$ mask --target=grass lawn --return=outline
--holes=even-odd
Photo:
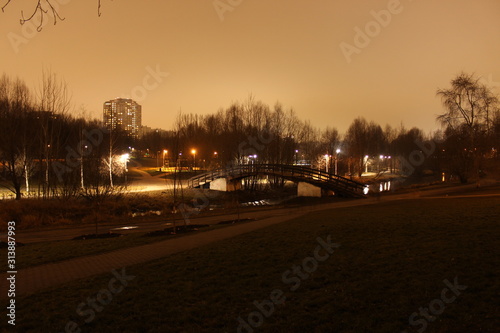
[[[69,240],[46,242],[29,243],[16,248],[16,252],[17,260],[16,265],[17,269],[21,269],[38,265],[46,264],[88,255],[94,255],[121,249],[133,247],[191,234],[192,232],[186,234],[182,233],[175,235],[145,237],[146,232],[126,232],[121,237],[79,240]],[[199,227],[197,232],[201,232],[213,230],[220,228],[228,227],[230,225],[216,224],[212,224],[205,227]],[[218,211],[213,213],[209,211],[199,214],[194,214],[196,217],[220,215],[221,222],[228,219]],[[179,214],[176,219],[177,226],[182,227],[183,225],[182,215]],[[0,248],[0,257],[6,258],[8,250],[7,248]],[[7,271],[7,260],[0,263],[0,271]],[[241,213],[255,211],[255,208],[241,208]],[[226,209],[226,214],[236,214],[236,209]],[[100,227],[99,233],[106,232],[109,228]],[[190,225],[197,225],[196,220],[192,220]],[[132,218],[129,224],[136,224]],[[163,230],[159,226],[158,230]],[[118,233],[121,231],[113,231]]]
[[[69,240],[49,242],[30,243],[16,248],[16,254],[17,258],[16,267],[20,269],[89,255],[94,255],[121,249],[138,246],[192,234],[193,232],[172,235],[144,236],[147,234],[143,232],[141,233],[129,233],[118,237],[80,240]],[[210,225],[206,227],[200,227],[197,232],[202,232],[212,230],[228,226],[222,225]],[[7,258],[7,247],[0,249],[0,257]],[[0,263],[0,269],[7,272],[7,261]],[[177,225],[182,227],[178,220]]]
[[[500,325],[500,224],[500,198],[484,198],[424,199],[392,202],[312,213],[304,217],[147,263],[126,268],[126,274],[135,276],[122,291],[113,295],[106,292],[114,275],[110,273],[75,282],[31,296],[17,298],[16,330],[20,332],[62,332],[70,319],[86,332],[237,332],[238,316],[248,322],[250,312],[260,326],[252,331],[272,332],[414,332],[425,327],[425,332],[497,332]],[[318,246],[317,237],[328,239],[341,245],[326,259],[324,249],[318,253],[323,257],[314,273],[309,258]],[[268,317],[256,315],[257,308],[253,303],[270,299],[273,290],[281,290],[286,298],[283,304],[276,304]],[[409,325],[409,317],[420,308],[427,308],[432,304],[436,315],[414,315],[415,325]],[[454,283],[455,277],[459,285],[468,287],[454,294],[450,291],[441,292],[447,287],[444,280]],[[96,312],[86,303],[98,294],[106,305],[98,303]],[[312,271],[309,276],[303,270],[292,274],[292,266],[304,264]],[[438,301],[444,295],[450,304]],[[82,313],[78,315],[75,309],[80,305]]]

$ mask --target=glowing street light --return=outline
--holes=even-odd
[[[384,155],[380,155],[379,157],[378,166],[378,171],[380,172],[383,166],[382,167],[383,158],[384,160]]]
[[[191,152],[192,155],[193,153],[193,171],[196,166],[196,153],[197,153],[196,149],[192,149]]]
[[[216,167],[218,167],[218,153],[219,152],[215,151],[213,153],[213,159]]]
[[[128,173],[127,163],[129,160],[130,155],[127,153],[124,154],[120,156],[120,160],[124,166],[125,182],[125,188],[127,185],[127,171]]]
[[[258,156],[255,154],[253,155],[249,155],[248,158],[249,162],[251,162],[251,164],[255,164],[255,160],[256,160]]]
[[[128,163],[129,157],[130,155],[127,153],[124,154],[120,156],[120,161],[126,166],[127,161]]]
[[[336,150],[335,163],[335,173],[337,176],[338,172],[338,156],[341,151],[342,150],[338,149]]]
[[[168,154],[168,150],[164,149],[163,152],[163,159],[162,163],[163,161],[162,165],[164,168],[165,164],[165,155]]]

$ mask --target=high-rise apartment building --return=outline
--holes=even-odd
[[[118,98],[113,100],[107,101],[104,103],[103,114],[103,118],[106,128],[113,130],[117,129],[125,131],[127,135],[136,139],[140,135],[142,111],[141,105],[131,99]]]

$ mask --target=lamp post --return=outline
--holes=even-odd
[[[251,162],[252,165],[255,164],[255,160],[256,160],[258,156],[255,154],[254,155],[250,155],[248,156],[249,162]]]
[[[163,152],[163,153],[162,167],[165,167],[165,155],[168,154],[168,150],[164,149]]]
[[[126,154],[121,155],[121,162],[122,162],[124,166],[125,182],[125,188],[127,188],[127,173],[128,171],[127,164],[130,155],[128,153],[124,153]]]
[[[196,166],[196,153],[197,153],[196,149],[192,149],[191,152],[193,155],[193,172]]]
[[[47,186],[47,190],[48,190],[49,178],[49,163],[50,151],[51,145],[49,144],[47,145],[46,158],[46,166],[45,181]]]
[[[339,149],[336,150],[335,163],[335,175],[339,174],[338,173],[338,154],[342,151]]]
[[[83,145],[84,151],[85,153],[82,153],[80,158],[81,166],[80,170],[81,184],[81,188],[83,189],[85,188],[84,183],[84,156],[86,153],[86,151],[88,147],[86,144],[84,147]]]
[[[329,171],[329,167],[328,169],[329,165],[329,155],[327,154],[324,155],[325,159],[326,169],[326,173],[330,172]]]

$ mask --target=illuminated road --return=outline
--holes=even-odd
[[[153,176],[147,172],[141,169],[142,165],[136,161],[131,161],[129,169],[139,175],[139,178],[134,180],[130,181],[127,187],[127,191],[134,193],[139,192],[162,191],[173,190],[173,180],[169,180],[161,178],[164,174]],[[186,186],[186,182],[182,180],[181,184],[184,188]],[[179,185],[177,183],[177,188]]]

